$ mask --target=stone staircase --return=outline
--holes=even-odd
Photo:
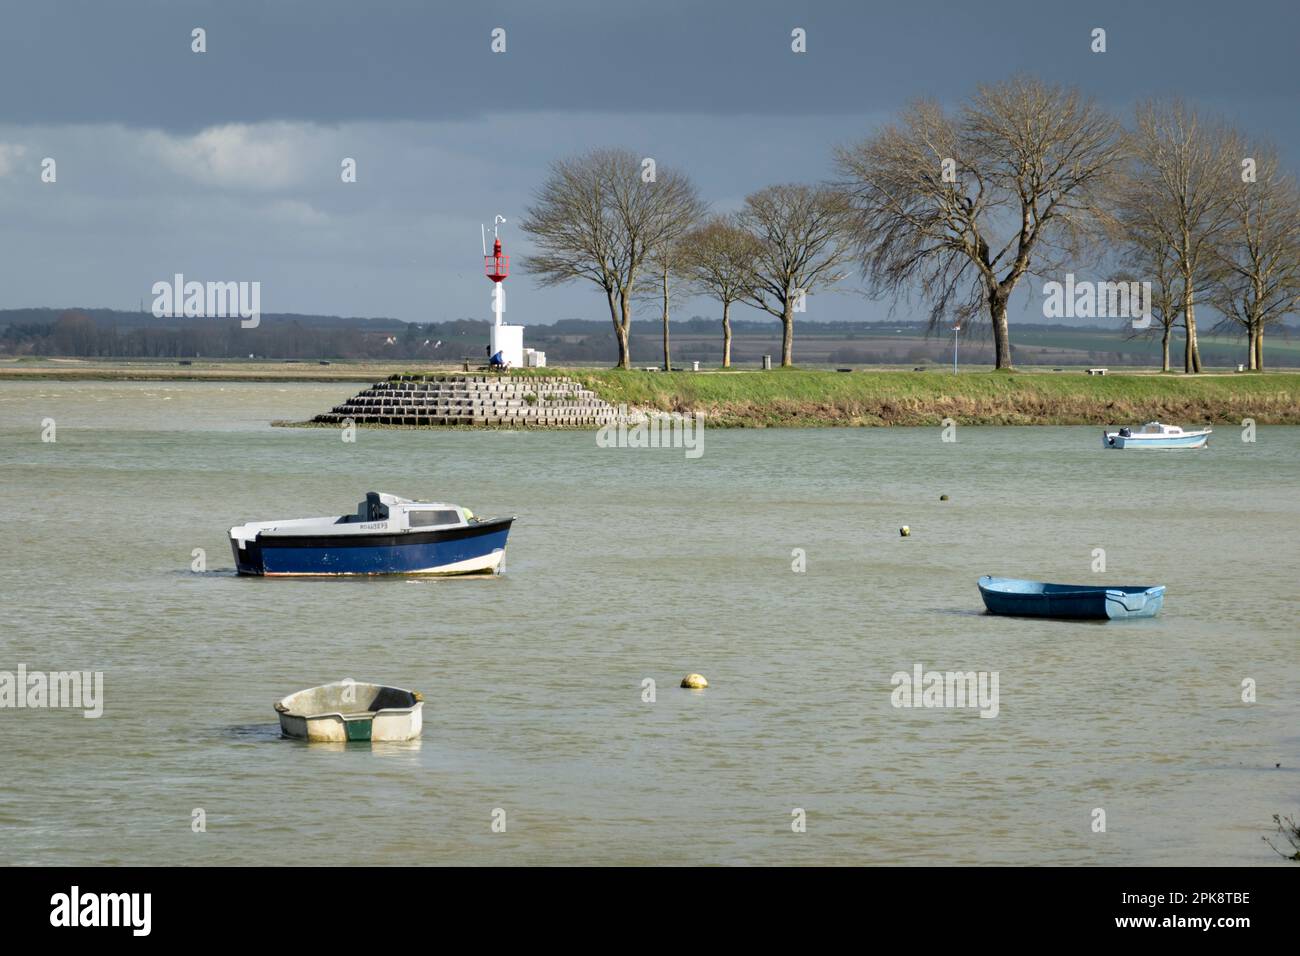
[[[597,427],[616,420],[619,410],[577,383],[562,377],[522,377],[470,375],[396,375],[369,387],[327,413],[315,416],[314,423],[340,425],[350,418],[355,424],[422,427],[442,426],[521,427]]]

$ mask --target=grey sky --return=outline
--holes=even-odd
[[[419,321],[488,315],[489,282],[481,277],[477,225],[502,212],[508,252],[526,252],[515,222],[552,159],[593,146],[623,146],[689,172],[717,209],[733,209],[748,191],[778,182],[827,179],[833,145],[861,137],[913,96],[956,102],[981,83],[1024,71],[1079,87],[1122,115],[1146,95],[1176,93],[1276,141],[1293,169],[1300,161],[1295,53],[1300,16],[1294,3],[1129,2],[1080,4],[999,0],[990,3],[696,2],[613,3],[590,0],[527,0],[517,3],[313,2],[4,2],[0,9],[0,306],[135,306],[158,279],[259,280],[263,310],[394,316]],[[601,297],[585,286],[542,290],[521,274],[511,280],[508,319],[518,322],[607,317]],[[881,318],[888,307],[845,295],[816,297],[808,319]],[[1089,32],[1100,25],[1108,32],[1108,53],[1089,52]],[[40,183],[40,160],[49,155],[58,163],[58,183]],[[808,53],[790,52],[790,29],[808,30]],[[340,183],[340,160],[358,161],[358,183]],[[489,52],[490,30],[507,29],[507,53]],[[206,28],[208,53],[190,52],[190,30]],[[685,315],[715,311],[702,299],[682,308]]]

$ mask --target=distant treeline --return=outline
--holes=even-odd
[[[411,323],[395,319],[292,314],[263,314],[256,328],[242,328],[238,319],[198,319],[158,318],[148,313],[103,309],[31,309],[0,310],[0,354],[111,358],[240,358],[250,356],[287,359],[415,359],[457,361],[464,357],[478,359],[489,342],[489,321],[462,319],[443,322]],[[605,363],[616,353],[616,339],[608,322],[566,318],[547,325],[528,326],[527,345],[545,351],[552,361]],[[685,338],[707,336],[711,347],[717,337],[718,320],[697,317],[672,323],[673,331]],[[737,336],[760,340],[780,334],[776,321],[733,321]],[[821,323],[818,333],[850,338],[865,326],[861,322]],[[904,323],[897,328],[913,327],[923,335],[923,326]],[[653,333],[645,335],[648,343],[655,340]]]
[[[257,328],[243,329],[237,319],[159,319],[150,314],[106,309],[0,309],[0,354],[8,356],[185,359],[262,358],[308,360],[419,360],[441,363],[483,359],[490,329],[488,321],[465,319],[412,324],[397,319],[291,314],[264,314]],[[952,337],[926,333],[926,322],[839,322],[806,323],[800,359],[805,363],[847,365],[945,363],[952,360]],[[1019,361],[1029,364],[1080,364],[1145,365],[1159,360],[1159,342],[1149,339],[1131,339],[1120,329],[1021,324],[1021,343],[1013,347]],[[545,352],[551,364],[600,365],[612,362],[619,350],[609,321],[573,318],[527,327],[526,344]],[[699,316],[671,323],[676,363],[720,364],[719,319]],[[764,354],[779,355],[782,327],[778,320],[733,320],[733,359],[740,364],[758,364]],[[959,342],[962,364],[993,364],[991,338],[975,334]],[[1228,365],[1241,361],[1241,345],[1207,342],[1202,346],[1211,364]],[[660,331],[647,324],[645,333],[631,335],[640,355],[653,355]],[[1280,327],[1283,339],[1289,338],[1290,328]]]
[[[374,319],[292,314],[263,314],[256,328],[242,328],[238,318],[202,319],[158,318],[146,313],[100,309],[18,309],[0,311],[0,354],[116,358],[236,358],[240,357],[370,359],[427,357],[435,354],[431,344],[442,339],[441,352],[458,339],[463,343],[486,341],[486,323],[465,320],[426,326],[385,318]]]

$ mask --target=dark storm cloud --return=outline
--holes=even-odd
[[[305,0],[270,2],[54,0],[5,4],[0,40],[0,123],[106,122],[187,131],[214,124],[279,119],[317,121],[465,118],[501,110],[659,112],[767,115],[867,113],[921,94],[958,98],[975,83],[1026,70],[1084,88],[1106,100],[1168,90],[1242,106],[1294,95],[1300,87],[1293,65],[1298,17],[1295,4],[1151,3],[971,2],[615,2],[540,0],[513,3]],[[1097,25],[1108,29],[1109,52],[1099,57],[1088,50],[1088,32]],[[790,30],[797,25],[808,29],[808,56],[790,55]],[[508,54],[489,53],[489,32],[498,25],[507,29]],[[190,52],[190,30],[198,25],[208,30],[208,53]]]

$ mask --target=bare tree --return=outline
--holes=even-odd
[[[1171,371],[1170,358],[1172,333],[1179,325],[1183,315],[1184,290],[1183,281],[1167,248],[1148,249],[1147,267],[1143,274],[1150,276],[1151,288],[1149,307],[1151,317],[1156,321],[1151,330],[1158,331],[1161,337],[1161,372],[1166,373]]]
[[[695,288],[719,300],[722,306],[722,328],[723,332],[722,367],[731,367],[732,332],[729,312],[731,305],[752,295],[752,279],[759,247],[756,238],[737,224],[735,217],[716,216],[687,235],[683,241]]]
[[[647,259],[646,272],[647,281],[637,295],[639,299],[654,303],[661,308],[664,371],[671,371],[670,342],[670,304],[678,295],[688,291],[690,280],[690,261],[681,237],[665,242],[651,251]]]
[[[1231,193],[1231,220],[1212,249],[1213,262],[1208,300],[1225,318],[1225,323],[1241,326],[1247,334],[1250,370],[1263,370],[1263,340],[1265,328],[1295,311],[1300,297],[1300,197],[1295,180],[1282,172],[1276,152],[1270,145],[1254,151],[1255,172],[1251,180],[1237,183]]]
[[[1184,371],[1189,374],[1202,371],[1195,314],[1196,282],[1205,279],[1216,247],[1233,220],[1233,198],[1242,152],[1240,142],[1234,131],[1219,123],[1205,123],[1185,103],[1177,100],[1168,102],[1148,101],[1137,108],[1135,127],[1128,139],[1135,162],[1128,175],[1136,186],[1137,195],[1146,206],[1144,217],[1169,250],[1181,279],[1183,296],[1182,313],[1186,333]]]
[[[894,123],[858,145],[837,150],[836,164],[844,179],[842,187],[853,207],[854,239],[865,273],[878,296],[916,288],[931,305],[930,327],[938,328],[950,311],[963,320],[986,314],[992,325],[998,369],[1012,367],[1007,302],[1023,276],[1056,270],[1080,254],[1104,220],[1105,193],[1123,156],[1118,123],[1078,93],[1022,76],[997,85],[982,86],[956,117],[931,100],[915,103]]]
[[[1121,280],[1151,281],[1150,313],[1154,322],[1149,329],[1129,333],[1129,338],[1148,337],[1158,333],[1161,337],[1162,361],[1161,372],[1169,372],[1172,332],[1180,325],[1185,297],[1181,272],[1174,252],[1166,241],[1162,225],[1170,216],[1158,203],[1154,203],[1145,187],[1139,182],[1127,176],[1121,176],[1115,191],[1114,214],[1109,223],[1122,258],[1131,272]]]
[[[783,327],[782,367],[792,366],[794,312],[805,310],[807,297],[820,288],[831,286],[846,275],[842,267],[850,255],[845,240],[846,207],[841,196],[830,188],[793,184],[771,186],[748,196],[736,220],[755,240],[753,268],[745,295],[747,301],[781,319]]]
[[[642,161],[631,151],[603,149],[553,163],[549,176],[527,211],[521,228],[535,240],[539,252],[525,259],[525,268],[536,274],[543,285],[556,285],[576,279],[590,280],[604,290],[619,347],[618,367],[630,368],[629,338],[633,297],[644,276],[645,262],[652,251],[682,235],[702,215],[703,205],[692,182],[682,173],[659,166],[651,179],[643,178]]]

